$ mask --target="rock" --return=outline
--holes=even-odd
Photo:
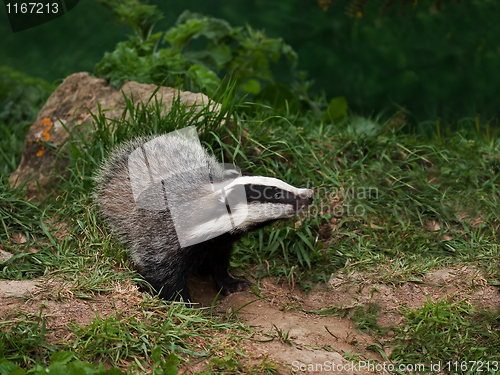
[[[39,200],[53,188],[57,175],[56,169],[62,172],[66,166],[66,160],[57,157],[42,145],[42,141],[49,142],[59,150],[70,138],[64,126],[70,131],[82,123],[91,123],[93,119],[89,111],[98,114],[98,103],[106,113],[106,118],[116,119],[121,117],[125,105],[122,90],[129,99],[133,95],[135,104],[140,101],[147,102],[157,86],[153,84],[141,84],[136,82],[128,81],[119,90],[109,84],[106,80],[90,76],[86,73],[75,73],[66,78],[48,99],[45,105],[40,111],[36,121],[31,127],[25,140],[22,158],[18,169],[11,174],[10,181],[12,185],[17,185],[26,180],[30,179],[26,186],[29,198]],[[170,110],[174,98],[180,97],[180,101],[188,106],[208,104],[209,98],[200,93],[185,92],[169,87],[161,87],[156,94],[157,100],[161,100],[166,112]],[[42,189],[42,193],[38,190],[37,181]],[[217,105],[216,110],[221,107]]]
[[[0,263],[5,262],[12,257],[15,255],[9,252],[5,251],[0,247]]]

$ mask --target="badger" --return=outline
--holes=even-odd
[[[294,216],[312,203],[313,193],[311,189],[296,188],[279,179],[260,176],[242,175],[238,167],[223,165],[207,152],[198,139],[195,127],[191,127],[156,137],[139,137],[123,144],[111,151],[96,173],[94,195],[98,207],[103,217],[126,246],[138,271],[159,296],[164,299],[191,302],[188,286],[188,276],[193,272],[203,275],[211,275],[222,294],[226,295],[243,289],[252,283],[234,278],[228,274],[229,263],[234,242],[244,234],[270,224],[277,220]]]

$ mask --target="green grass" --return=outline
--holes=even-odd
[[[14,317],[1,323],[2,328],[7,327],[9,329],[0,331],[0,357],[7,360],[16,362],[20,364],[35,364],[39,362],[43,362],[45,357],[56,351],[53,345],[49,345],[45,342],[46,334],[46,321],[41,315],[34,317],[24,314],[19,314]]]
[[[497,374],[500,369],[500,314],[487,310],[479,311],[470,305],[467,300],[452,301],[450,297],[433,303],[429,301],[420,309],[413,311],[406,309],[406,315],[405,324],[396,329],[395,349],[390,358],[399,363],[412,363],[421,362],[424,357],[426,363],[441,363],[441,367],[447,372],[454,372],[466,374],[475,374],[479,372],[487,374]]]
[[[358,329],[362,331],[367,331],[373,335],[382,335],[386,334],[389,329],[380,328],[377,322],[377,318],[378,306],[372,303],[365,307],[363,306],[355,306],[351,319],[356,323]]]
[[[0,245],[15,256],[0,265],[0,279],[27,279],[43,276],[60,285],[44,295],[49,299],[60,300],[70,295],[91,300],[112,293],[116,285],[140,281],[127,254],[98,216],[92,201],[93,174],[102,159],[112,147],[137,135],[158,134],[192,125],[206,129],[202,141],[221,162],[232,162],[250,173],[277,177],[295,186],[306,186],[316,189],[315,205],[309,213],[249,234],[238,242],[232,264],[236,272],[248,273],[257,278],[274,275],[307,290],[337,274],[364,273],[370,281],[391,284],[418,281],[429,271],[445,267],[475,267],[493,284],[498,282],[498,258],[500,140],[476,132],[473,121],[468,130],[460,133],[427,137],[408,133],[373,119],[350,117],[331,124],[322,123],[313,113],[297,116],[285,111],[279,114],[267,107],[235,102],[229,91],[217,98],[222,105],[221,113],[207,107],[188,111],[177,101],[169,114],[161,112],[161,103],[151,101],[147,107],[127,99],[122,118],[116,121],[107,120],[104,113],[94,114],[95,126],[86,128],[86,133],[74,133],[70,142],[56,152],[69,161],[69,167],[59,183],[59,195],[38,203],[27,202],[21,188],[11,188],[4,178],[0,184]],[[197,357],[208,358],[211,371],[270,373],[276,370],[275,364],[266,360],[252,367],[244,364],[245,353],[237,347],[240,337],[252,331],[233,319],[225,321],[204,311],[191,309],[179,304],[163,302],[145,295],[144,301],[121,314],[95,318],[89,325],[69,325],[67,340],[47,340],[47,329],[42,316],[31,316],[26,320],[14,316],[0,326],[1,357],[0,369],[15,366],[43,370],[50,366],[90,366],[99,373],[99,364],[118,367],[131,373],[147,370],[164,373],[177,366],[172,353],[184,360]],[[396,332],[392,359],[401,362],[495,359],[500,349],[498,337],[498,316],[491,312],[476,310],[464,301],[443,300],[414,311],[407,310],[404,326]],[[352,314],[359,328],[376,336],[386,333],[376,325],[376,308],[369,306]],[[234,332],[228,336],[232,344],[220,349],[221,341],[206,339],[215,332]],[[12,234],[23,234],[27,240],[24,244],[15,242]],[[234,119],[233,126],[214,126],[227,118]],[[195,348],[196,340],[207,344],[204,351]],[[50,357],[61,351],[73,353],[65,357]],[[224,355],[216,362],[214,354],[222,350]],[[278,332],[284,342],[288,340],[286,332]]]
[[[242,252],[239,257],[240,265],[251,259],[258,259],[266,269],[257,268],[258,275],[272,274],[289,277],[290,268],[295,265],[295,280],[308,279],[323,281],[338,270],[347,273],[356,270],[377,270],[383,281],[399,283],[417,278],[432,268],[461,263],[483,267],[493,280],[497,274],[496,262],[499,254],[496,238],[498,234],[498,177],[497,169],[498,142],[486,142],[475,134],[473,140],[457,133],[444,146],[439,139],[428,139],[392,130],[386,131],[381,127],[377,134],[357,134],[351,130],[353,125],[349,120],[336,125],[299,129],[281,118],[266,126],[259,123],[260,134],[280,134],[268,140],[261,136],[259,142],[267,151],[255,156],[248,164],[257,166],[258,171],[268,175],[273,173],[296,185],[314,186],[316,193],[316,214],[308,218],[307,225],[302,225],[297,229],[282,224],[248,236],[237,246]],[[336,231],[322,239],[320,228],[333,222]],[[287,140],[287,147],[280,147],[281,158],[271,153],[283,140]],[[272,264],[271,268],[263,263],[264,258]],[[438,230],[428,230],[431,224]],[[253,122],[246,124],[252,129]]]
[[[0,66],[0,176],[4,176],[9,174],[15,170],[20,161],[23,149],[24,139],[30,126],[35,122],[38,112],[54,89],[54,87],[42,79],[32,77],[6,66]]]

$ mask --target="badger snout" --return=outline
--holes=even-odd
[[[305,189],[300,189],[300,192],[298,202],[298,209],[299,211],[304,209],[308,207],[313,203],[314,197],[313,190],[303,188]]]

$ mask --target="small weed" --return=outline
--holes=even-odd
[[[253,375],[267,374],[271,374],[275,373],[278,369],[278,365],[271,360],[270,360],[268,355],[266,355],[264,359],[258,364],[254,366],[249,366],[249,367],[244,370],[246,370],[246,374]]]
[[[349,308],[345,308],[341,306],[334,306],[329,308],[319,310],[311,311],[301,310],[304,311],[304,312],[314,314],[326,316],[335,316],[344,317],[348,315],[350,310]]]
[[[373,334],[378,335],[382,335],[386,334],[390,330],[381,328],[377,323],[377,316],[378,306],[372,303],[369,303],[368,306],[356,306],[353,310],[351,318],[356,324],[358,329],[361,331],[368,331]]]
[[[178,371],[178,367],[180,363],[179,357],[176,354],[172,353],[169,354],[165,360],[162,355],[162,350],[161,346],[156,346],[151,353],[151,357],[154,364],[152,374],[155,375],[161,375],[176,374]]]
[[[359,362],[359,361],[364,359],[364,354],[360,353],[353,353],[352,349],[348,351],[343,353],[343,358],[348,361]]]
[[[213,370],[227,372],[239,372],[243,371],[243,366],[241,362],[238,358],[240,358],[242,354],[236,353],[230,349],[226,349],[225,355],[221,356],[220,354],[217,358],[211,358],[209,362],[210,366]]]
[[[285,332],[285,329],[283,328],[279,328],[275,325],[273,323],[273,326],[276,332],[279,339],[282,343],[287,344],[291,346],[294,344],[293,339],[290,338],[290,331]]]

